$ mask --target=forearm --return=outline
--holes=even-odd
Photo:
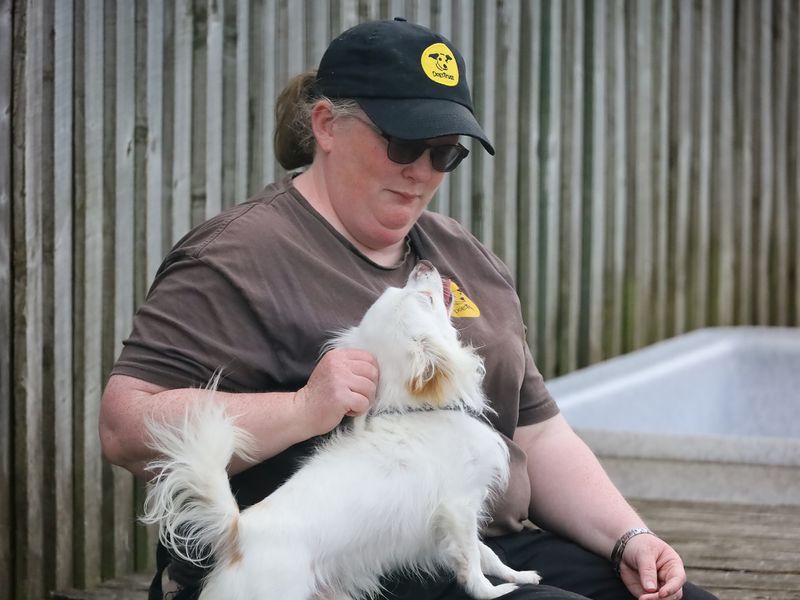
[[[176,422],[183,417],[189,404],[208,391],[196,389],[165,389],[123,376],[112,376],[104,393],[101,410],[100,431],[104,454],[109,461],[125,468],[141,478],[147,478],[151,475],[145,470],[146,464],[157,456],[149,447],[146,426],[147,421]],[[229,393],[217,391],[214,396],[226,406],[227,413],[236,418],[236,424],[250,434],[256,442],[253,464],[235,457],[229,468],[229,473],[234,474],[277,454],[292,445],[315,435],[309,428],[309,420],[299,415],[294,393]]]
[[[528,469],[532,490],[530,510],[532,520],[542,527],[564,536],[603,556],[610,556],[615,541],[628,529],[645,526],[643,521],[615,487],[590,449],[577,436],[560,415],[543,424],[519,428],[514,439],[528,454]]]

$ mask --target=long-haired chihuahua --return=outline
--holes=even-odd
[[[200,564],[211,557],[214,566],[203,582],[200,600],[304,600],[313,598],[356,599],[380,593],[380,577],[394,571],[417,573],[452,572],[461,586],[474,598],[489,599],[511,592],[519,584],[540,582],[536,571],[518,572],[506,566],[478,535],[493,497],[504,491],[508,477],[508,450],[504,441],[483,416],[489,409],[481,387],[485,368],[473,348],[461,343],[450,319],[449,285],[429,262],[419,261],[404,288],[388,288],[368,310],[359,325],[338,334],[329,346],[361,348],[374,354],[380,367],[380,378],[375,403],[367,414],[332,434],[288,481],[264,500],[240,512],[229,486],[226,468],[234,453],[246,457],[251,441],[211,393],[197,398],[180,424],[149,423],[152,444],[162,457],[149,464],[154,476],[148,488],[143,521],[158,524],[161,542],[178,558]],[[506,582],[495,586],[485,575],[492,575]]]

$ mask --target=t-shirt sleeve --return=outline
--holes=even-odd
[[[111,373],[127,375],[169,388],[203,386],[210,380],[216,370],[222,369],[226,388],[236,391],[238,375],[253,362],[268,359],[267,348],[259,348],[259,324],[238,290],[223,274],[195,256],[185,256],[164,268],[156,278],[145,302],[134,317],[133,328]]]
[[[525,373],[520,392],[520,398],[518,426],[534,424],[545,420],[559,413],[559,409],[555,401],[545,386],[543,378],[535,364],[527,343],[523,340],[525,355]]]

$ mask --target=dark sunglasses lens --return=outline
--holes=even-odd
[[[440,145],[432,147],[430,155],[433,168],[440,172],[452,172],[469,153],[468,150],[459,144],[454,145]]]
[[[409,164],[415,161],[429,148],[431,149],[430,155],[432,167],[439,172],[452,172],[470,152],[460,144],[430,145],[424,141],[408,141],[386,136],[388,140],[387,152],[389,159],[399,164]]]
[[[393,161],[400,164],[409,164],[417,160],[428,147],[425,142],[411,141],[402,141],[395,138],[389,138],[388,151],[388,157]]]

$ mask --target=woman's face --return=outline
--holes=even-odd
[[[331,133],[326,152],[326,185],[331,207],[350,236],[367,248],[380,250],[401,242],[429,202],[441,183],[445,174],[432,169],[429,149],[411,164],[397,164],[387,157],[387,142],[364,115],[363,117],[336,117],[331,124]],[[431,144],[456,143],[457,136],[429,140]]]

